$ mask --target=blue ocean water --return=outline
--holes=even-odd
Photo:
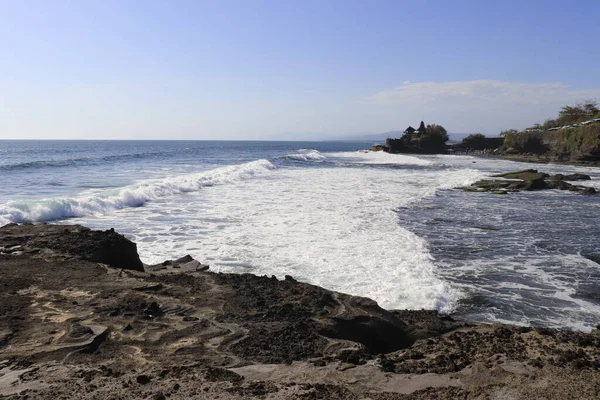
[[[433,308],[478,321],[493,321],[587,329],[600,322],[600,261],[598,213],[600,206],[599,198],[558,191],[510,194],[505,196],[459,192],[451,189],[493,173],[532,168],[554,173],[582,172],[593,176],[589,184],[600,189],[600,172],[594,168],[529,164],[464,156],[411,156],[368,152],[369,142],[97,141],[0,141],[0,224],[16,222],[78,223],[97,229],[113,228],[136,241],[143,262],[154,263],[188,254],[211,265],[212,270],[283,276],[287,274],[332,289],[373,298],[386,308]]]
[[[10,180],[10,186],[0,191],[0,201],[4,202],[15,199],[32,199],[60,195],[74,195],[84,190],[95,188],[109,188],[126,186],[142,178],[150,178],[167,176],[173,171],[184,173],[201,171],[226,165],[239,164],[259,159],[272,159],[284,164],[286,159],[277,158],[300,149],[316,149],[323,152],[334,151],[354,151],[368,147],[371,143],[361,142],[272,142],[250,141],[32,141],[0,140],[0,173]]]

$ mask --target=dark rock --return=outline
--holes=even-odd
[[[593,194],[597,191],[593,188],[573,185],[564,181],[567,180],[588,179],[589,175],[579,174],[566,175],[558,174],[551,176],[545,173],[541,173],[533,169],[493,175],[491,177],[499,177],[511,180],[480,180],[467,187],[458,187],[454,189],[470,192],[491,192],[495,194],[505,194],[509,191],[519,191],[521,190],[530,191],[550,189],[569,190],[582,194]]]
[[[597,192],[597,190],[596,189],[592,187],[576,186],[574,187],[577,189],[573,190],[581,194],[585,194],[587,195],[592,194],[596,194]]]
[[[234,382],[238,382],[244,379],[244,377],[232,371],[230,371],[224,368],[216,367],[210,367],[210,366],[206,368],[204,375],[205,379],[212,382],[225,381]]]
[[[545,173],[541,173],[534,169],[528,169],[524,170],[493,175],[491,177],[500,177],[508,179],[516,179],[526,181],[542,180],[547,179],[549,175]]]
[[[567,190],[569,190],[574,186],[562,180],[551,180],[547,182],[548,187],[552,189]]]
[[[90,336],[94,334],[93,330],[90,328],[79,323],[73,323],[70,327],[69,331],[66,335],[71,339],[80,339],[83,337]]]
[[[393,313],[382,309],[372,300],[355,296],[338,295],[338,299],[343,305],[345,312],[336,316],[319,321],[319,333],[327,337],[352,341],[362,344],[370,354],[386,353],[410,346],[415,340],[408,326]]]
[[[0,228],[0,246],[5,247],[19,245],[28,251],[36,249],[48,249],[60,254],[67,254],[84,260],[106,264],[112,267],[140,271],[144,271],[143,265],[139,258],[136,244],[127,239],[113,230],[101,231],[94,231],[78,225],[67,226],[42,224],[38,225],[25,224],[19,225],[10,224]]]
[[[525,180],[525,184],[523,186],[523,190],[539,190],[546,189],[548,188],[546,182],[543,177],[539,178],[538,178],[530,180]]]
[[[0,346],[6,345],[14,334],[14,332],[10,330],[6,329],[8,330],[4,330],[0,331]]]
[[[189,255],[187,255],[185,256],[175,260],[173,263],[176,264],[182,264],[187,263],[193,261],[194,261],[193,257]]]
[[[177,269],[181,268],[190,269],[198,271],[204,271],[208,269],[208,266],[203,266],[200,262],[196,260],[190,255],[185,256],[175,260],[167,260],[160,264],[152,265],[148,266],[149,270],[156,271],[166,269],[166,267],[169,267]]]
[[[136,382],[142,385],[146,385],[146,384],[150,383],[151,379],[150,376],[143,374],[142,375],[138,375],[136,378]]]
[[[164,287],[162,284],[158,283],[158,284],[142,286],[143,287],[136,288],[133,290],[144,292],[148,291],[153,292],[162,290]]]
[[[156,302],[151,302],[148,306],[144,311],[144,315],[149,318],[155,318],[164,315],[164,312]]]
[[[553,175],[548,178],[550,180],[570,181],[585,180],[590,180],[591,178],[590,176],[586,174],[576,173],[574,174],[570,174],[566,175],[560,174]]]

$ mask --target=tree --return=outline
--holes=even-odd
[[[501,131],[499,135],[502,136],[506,136],[511,134],[515,134],[519,132],[515,129],[508,129],[510,130]]]
[[[478,149],[484,143],[486,139],[485,135],[478,133],[474,134],[471,134],[464,138],[461,143],[464,147],[469,148]]]
[[[427,125],[427,126],[425,130],[426,134],[432,136],[439,136],[442,141],[445,142],[449,140],[448,136],[447,131],[443,126],[435,124]]]
[[[600,109],[598,107],[597,101],[594,99],[590,99],[583,102],[582,105],[583,108],[587,117],[592,117],[600,113]]]
[[[543,130],[547,130],[551,128],[559,127],[559,125],[557,121],[553,119],[546,119],[544,123],[542,124],[542,128]]]
[[[591,118],[600,113],[600,110],[597,103],[595,99],[588,99],[574,105],[570,106],[564,106],[559,112],[559,116],[557,119],[558,125],[565,125],[577,123]]]

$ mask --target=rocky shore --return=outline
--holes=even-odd
[[[548,155],[524,154],[494,153],[489,152],[485,153],[472,153],[469,155],[475,155],[494,158],[503,159],[511,161],[541,164],[551,164],[566,165],[590,167],[600,167],[600,161],[588,160],[580,160]]]
[[[220,274],[188,256],[153,266],[141,264],[134,244],[112,230],[101,232],[74,225],[10,225],[0,228],[0,398],[15,399],[456,399],[591,399],[600,397],[600,331],[588,333],[515,326],[474,324],[430,311],[384,311],[370,299],[334,292],[294,280],[246,274]]]
[[[584,181],[592,179],[589,175],[583,174],[558,174],[552,175],[532,169],[518,171],[492,175],[491,178],[500,178],[498,179],[486,179],[477,181],[469,186],[457,187],[456,189],[469,192],[491,192],[495,194],[506,194],[510,192],[547,190],[552,189],[565,190],[580,194],[590,195],[598,193],[594,187],[585,186],[569,183],[573,181]]]

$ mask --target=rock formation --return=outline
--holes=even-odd
[[[600,336],[597,331],[587,333],[495,325],[470,324],[432,311],[385,311],[372,300],[331,291],[291,278],[215,273],[189,256],[140,269],[135,245],[112,231],[91,231],[80,226],[42,225],[10,225],[0,229],[0,397],[10,399],[378,399],[535,398],[595,398],[600,392]]]
[[[455,189],[471,192],[491,192],[497,194],[506,194],[510,192],[542,190],[552,189],[567,190],[582,194],[596,194],[595,188],[572,184],[565,181],[589,180],[590,176],[583,174],[575,174],[565,175],[561,174],[551,175],[545,173],[541,173],[533,169],[528,170],[492,175],[493,178],[503,178],[501,179],[480,180],[466,187],[458,187]]]

